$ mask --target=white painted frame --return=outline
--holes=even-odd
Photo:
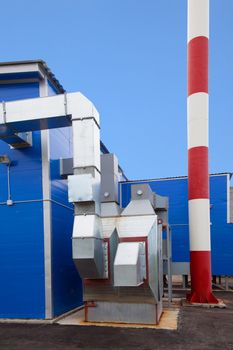
[[[51,195],[51,189],[50,166],[50,147],[49,130],[41,130],[41,147],[42,169],[42,185],[43,207],[44,248],[44,264],[45,278],[44,282],[45,286],[45,318],[50,320],[53,316],[53,297],[52,274],[52,234]],[[48,96],[48,83],[47,78],[40,81],[39,88],[39,93],[40,97]]]

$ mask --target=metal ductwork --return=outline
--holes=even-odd
[[[24,132],[63,127],[72,125],[73,133],[73,175],[69,176],[68,180],[69,190],[69,201],[74,203],[75,207],[75,215],[73,233],[73,251],[75,264],[80,267],[80,273],[82,277],[88,276],[94,278],[104,277],[103,270],[103,250],[101,237],[102,227],[100,217],[100,154],[99,115],[93,104],[84,96],[79,93],[70,93],[46,97],[6,102],[0,103],[0,139],[15,147],[16,138]],[[85,262],[85,270],[83,267]]]
[[[82,114],[72,114],[73,144],[73,171],[74,175],[68,176],[69,201],[74,203],[75,207],[75,213],[72,240],[73,259],[78,270],[82,278],[104,278],[104,272],[102,230],[102,225],[100,217],[100,185],[101,181],[100,168],[100,138],[99,115],[92,103],[88,101],[83,107]]]
[[[100,321],[139,323],[153,324],[158,323],[162,312],[163,264],[162,251],[162,223],[167,224],[168,203],[167,198],[159,196],[152,192],[149,186],[144,184],[131,186],[131,201],[125,209],[120,208],[118,201],[118,181],[120,176],[118,161],[115,155],[111,154],[100,155],[100,137],[99,114],[91,102],[80,93],[69,93],[49,97],[9,102],[0,104],[0,139],[9,143],[10,137],[23,132],[67,126],[72,124],[73,134],[73,165],[72,174],[68,176],[68,189],[69,201],[74,203],[74,219],[72,239],[73,260],[83,280],[86,321]],[[68,161],[61,164],[70,167],[72,162]]]

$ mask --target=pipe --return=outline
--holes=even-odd
[[[209,0],[188,0],[188,97],[187,101],[188,123],[188,195],[189,217],[190,255],[191,293],[187,296],[187,300],[191,303],[211,303],[216,304],[219,302],[212,293],[211,253],[210,236],[210,212],[209,189],[208,156],[208,99],[208,55],[209,33]]]
[[[10,164],[8,164],[7,167],[7,180],[8,194],[8,201],[11,200],[11,190],[10,175]]]

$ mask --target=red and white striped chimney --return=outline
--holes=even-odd
[[[188,188],[190,255],[191,289],[191,294],[187,295],[187,300],[191,303],[219,303],[212,293],[211,253],[210,238],[210,212],[209,189],[208,156],[208,69],[208,52],[209,30],[209,0],[188,0],[188,98],[187,102],[188,116]]]

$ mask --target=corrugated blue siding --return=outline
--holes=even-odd
[[[227,224],[227,176],[218,176],[214,177],[211,177],[210,185],[211,195],[211,223],[212,221],[211,230],[212,259],[212,267],[214,275],[233,275],[233,224]]]
[[[214,175],[210,177],[210,186],[211,218],[212,225],[211,226],[212,263],[212,271],[214,275],[233,275],[233,224],[227,224],[227,175]],[[161,195],[169,196],[169,223],[171,224],[172,232],[172,258],[174,262],[185,262],[189,261],[189,245],[188,222],[188,209],[187,186],[187,178],[180,178],[176,179],[153,180],[134,182],[135,183],[147,183],[151,186],[152,190]],[[130,189],[132,183],[126,182],[121,184],[121,188],[122,206],[124,207],[130,202]]]
[[[1,249],[0,254],[0,274],[1,278],[0,299],[0,317],[5,318],[44,318],[44,310],[45,306],[44,293],[44,267],[43,263],[44,259],[42,225],[43,227],[42,207],[41,202],[27,204],[16,204],[10,208],[5,205],[1,205],[0,210],[1,222],[0,245]]]
[[[0,84],[0,101],[8,101],[22,99],[38,97],[39,95],[39,84],[35,82],[36,83],[28,83],[8,84]],[[2,80],[2,75],[1,78]]]
[[[38,71],[33,71],[35,72],[26,72],[12,73],[8,73],[0,74],[0,79],[3,80],[9,80],[24,79],[40,79],[41,77],[41,76]]]
[[[65,312],[82,304],[82,282],[73,263],[72,256],[72,243],[73,211],[73,205],[68,202],[68,195],[67,180],[60,179],[59,162],[60,158],[67,158],[72,157],[72,142],[71,127],[50,130],[50,162],[51,184],[52,214],[52,258],[53,292],[53,310],[55,316]],[[53,95],[55,93],[51,85],[49,87],[49,95]]]
[[[0,297],[0,317],[17,318],[45,318],[44,262],[43,216],[42,193],[42,185],[41,152],[40,131],[33,134],[33,147],[20,150],[11,149],[6,143],[0,140],[0,154],[8,154],[13,163],[10,169],[11,189],[12,199],[16,202],[13,206],[8,206],[4,203],[7,199],[7,169],[6,165],[0,164],[0,204],[1,229],[0,232],[0,274],[1,278]],[[31,83],[27,84],[12,84],[0,85],[0,100],[6,101],[20,99],[37,97],[39,94],[39,87],[38,83]],[[17,203],[18,201],[23,201],[23,203]]]

